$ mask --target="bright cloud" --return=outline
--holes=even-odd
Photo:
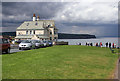
[[[65,5],[67,6],[64,6],[63,10],[60,10],[53,19],[57,21],[70,22],[76,22],[81,23],[85,22],[90,23],[103,23],[101,24],[106,23],[106,24],[109,23],[117,23],[118,17],[117,19],[118,11],[117,3],[107,2],[109,3],[103,2],[105,3],[96,2],[92,3],[94,2],[87,3],[83,2],[76,3],[76,2],[74,3],[69,3]]]

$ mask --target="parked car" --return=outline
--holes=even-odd
[[[44,45],[43,41],[40,41],[41,45],[40,47],[44,47]]]
[[[35,49],[35,43],[33,41],[29,40],[23,40],[19,45],[19,50],[30,49]]]
[[[39,48],[41,44],[39,40],[31,40],[34,44],[35,42],[35,48]]]
[[[44,44],[39,40],[31,40],[34,44],[35,42],[35,48],[39,48],[44,46]]]
[[[48,41],[49,45],[49,46],[53,46],[53,42],[52,41]]]
[[[10,44],[8,39],[6,38],[0,38],[0,50],[3,54],[5,52],[6,53],[10,53]]]
[[[43,41],[44,47],[45,47],[49,46],[49,42],[47,41]]]

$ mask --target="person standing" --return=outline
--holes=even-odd
[[[102,42],[100,42],[100,47],[102,47]]]
[[[114,47],[114,42],[112,45],[113,49]]]
[[[114,44],[115,49],[116,48],[116,44]]]
[[[81,45],[81,43],[78,44]]]
[[[109,48],[111,48],[111,43],[109,43]]]
[[[94,46],[92,45],[94,44],[90,43],[91,46]]]
[[[98,47],[98,43],[96,43],[96,47]]]
[[[106,47],[108,47],[108,41],[106,44]]]

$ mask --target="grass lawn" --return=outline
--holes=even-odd
[[[105,79],[112,78],[112,75],[114,71],[118,57],[116,54],[111,53],[110,49],[108,48],[89,47],[85,46],[78,46],[72,45],[70,46],[66,45],[64,46],[56,46],[44,48],[37,49],[25,51],[20,52],[11,54],[6,54],[2,55],[2,77],[4,79]]]

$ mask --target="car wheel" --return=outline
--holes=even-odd
[[[30,51],[32,48],[32,46],[30,46],[29,49]]]
[[[32,46],[28,48],[30,49],[28,50],[31,50]]]
[[[35,45],[33,49],[36,49],[37,47]]]
[[[8,54],[10,53],[10,49],[9,47],[6,51],[7,55]]]
[[[21,50],[21,48],[18,49]]]

